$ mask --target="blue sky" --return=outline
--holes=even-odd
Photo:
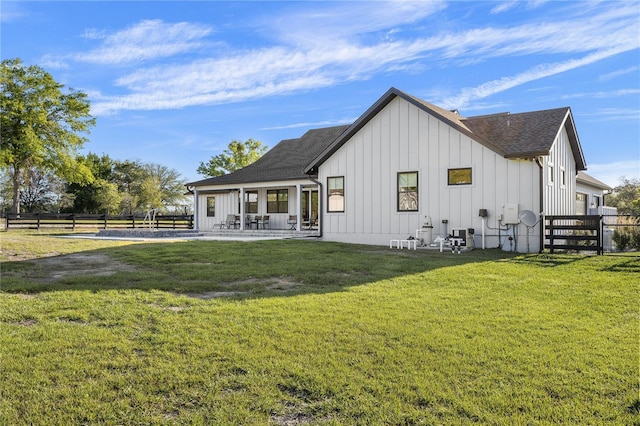
[[[133,159],[166,165],[180,172],[188,182],[202,178],[195,172],[200,162],[222,152],[232,140],[254,138],[271,147],[283,139],[298,137],[311,128],[351,123],[392,86],[437,105],[471,116],[508,111],[512,113],[571,106],[590,174],[614,187],[621,176],[640,179],[640,2],[609,1],[589,2],[526,1],[318,2],[116,1],[112,2],[76,1],[1,2],[1,58],[19,57],[27,64],[40,65],[58,81],[88,94],[97,123],[83,152],[104,153],[117,160]]]

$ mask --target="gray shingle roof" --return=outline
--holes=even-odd
[[[548,155],[557,134],[563,125],[566,128],[578,170],[584,170],[586,165],[569,107],[517,114],[510,113],[465,118],[457,114],[407,94],[395,88],[391,88],[352,125],[307,167],[306,172],[316,172],[318,167],[334,153],[370,120],[396,97],[400,97],[463,133],[506,158],[531,158],[541,155]]]
[[[552,144],[567,115],[569,108],[558,108],[549,110],[512,114],[507,113],[488,116],[469,117],[463,120],[467,127],[475,134],[498,145],[503,150],[506,157],[519,156],[532,156],[548,154]]]
[[[187,184],[189,186],[218,185],[257,182],[304,179],[309,177],[304,172],[305,167],[345,130],[349,127],[348,125],[308,130],[301,138],[284,140],[280,142],[254,163],[248,166],[229,174],[205,179]]]
[[[579,171],[577,175],[577,181],[593,187],[605,190],[612,190],[613,188],[582,171]]]
[[[396,97],[400,97],[506,158],[532,158],[543,155],[548,155],[558,133],[564,125],[567,132],[578,171],[586,169],[586,165],[573,120],[569,107],[514,114],[507,113],[472,117],[465,117],[409,95],[392,87],[374,104],[351,125],[339,126],[310,130],[298,139],[283,140],[253,164],[228,175],[206,179],[188,184],[197,186],[206,185],[217,185],[303,179],[317,172],[317,168],[334,153],[370,120]]]

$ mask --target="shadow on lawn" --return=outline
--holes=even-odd
[[[584,262],[596,256],[597,255],[569,254],[544,254],[535,254],[518,256],[510,260],[510,262],[531,265],[546,268],[552,267],[569,266],[576,263]],[[618,261],[612,264],[608,261],[606,267],[601,268],[602,271],[629,273],[636,273],[640,272],[640,253],[616,254],[610,255],[606,255],[607,260],[614,259]]]
[[[587,258],[583,255],[561,254],[532,254],[530,255],[525,255],[512,259],[511,262],[537,266],[546,268],[551,267],[567,266],[571,264],[585,260]]]
[[[297,240],[279,240],[275,241],[241,242],[199,241],[141,244],[93,250],[31,260],[4,262],[2,291],[13,293],[35,293],[53,291],[84,290],[95,291],[121,289],[160,290],[206,299],[217,297],[250,298],[339,291],[345,288],[391,278],[469,263],[512,259],[515,255],[495,249],[470,251],[460,255],[430,250],[401,250],[372,246]]]

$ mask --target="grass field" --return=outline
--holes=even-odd
[[[305,425],[516,424],[640,424],[640,256],[515,255],[493,250],[477,250],[460,255],[308,241],[138,243],[71,239],[25,231],[1,233],[0,334],[0,425],[139,424]]]

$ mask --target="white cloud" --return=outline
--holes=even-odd
[[[105,35],[98,30],[92,29],[86,31],[84,37],[103,40],[103,45],[89,52],[74,55],[74,59],[80,61],[101,64],[116,64],[141,61],[172,56],[179,53],[188,52],[202,47],[206,44],[200,40],[213,31],[207,26],[183,22],[172,24],[157,20],[145,20],[129,28],[110,35]]]
[[[588,174],[612,187],[619,185],[621,177],[640,179],[640,157],[635,160],[623,161],[619,162],[598,164],[589,164],[587,171]],[[640,148],[639,152],[635,152],[636,156],[640,155]]]
[[[502,2],[497,5],[492,9],[490,13],[493,14],[499,14],[507,11],[511,9],[515,6],[516,6],[518,2],[516,1],[510,1],[508,2]]]
[[[540,79],[561,73],[596,62],[608,57],[621,53],[622,49],[610,49],[612,50],[600,51],[586,56],[582,58],[557,63],[540,65],[519,74],[487,82],[475,87],[462,89],[460,93],[454,96],[445,98],[439,101],[438,105],[448,109],[455,108],[465,108],[472,102],[504,91],[523,84]]]
[[[444,66],[450,62],[483,61],[495,57],[510,57],[539,54],[582,55],[582,57],[537,66],[517,74],[490,81],[476,87],[463,89],[458,95],[445,97],[441,105],[448,108],[463,108],[475,101],[529,82],[588,65],[620,53],[640,47],[640,41],[637,36],[638,14],[634,7],[611,7],[594,15],[581,15],[577,18],[499,28],[473,28],[465,31],[440,33],[409,39],[395,39],[394,27],[424,18],[443,6],[439,3],[399,3],[391,5],[375,2],[358,2],[346,4],[332,4],[332,8],[318,6],[304,15],[288,16],[269,20],[276,38],[286,43],[178,64],[163,64],[140,69],[118,78],[115,83],[129,92],[122,96],[103,96],[94,99],[94,114],[109,114],[121,109],[164,109],[235,102],[278,94],[316,89],[350,81],[367,79],[376,73]],[[115,63],[164,57],[199,48],[204,43],[203,38],[211,32],[210,28],[186,23],[168,24],[158,21],[144,21],[130,28],[106,37],[102,47],[77,57],[83,60],[105,63]],[[367,37],[369,33],[378,31],[381,37]]]
[[[630,67],[605,74],[600,76],[600,80],[603,81],[608,81],[616,78],[623,75],[636,72],[640,70],[640,66],[632,66],[634,67]]]
[[[608,121],[631,120],[635,121],[636,123],[640,122],[640,109],[636,108],[635,109],[621,108],[604,108],[597,111],[597,116],[603,120]],[[639,144],[640,147],[640,141]]]
[[[333,126],[351,124],[357,120],[357,116],[356,118],[352,118],[336,120],[328,120],[316,122],[305,122],[295,123],[287,125],[281,126],[267,127],[259,130],[278,130],[298,128],[313,128]]]
[[[634,89],[619,89],[615,90],[594,92],[578,93],[564,95],[558,99],[588,98],[618,98],[622,96],[632,96],[640,94],[640,89]]]
[[[4,1],[0,6],[0,22],[7,23],[15,22],[21,20],[25,19],[30,16],[18,2]]]

